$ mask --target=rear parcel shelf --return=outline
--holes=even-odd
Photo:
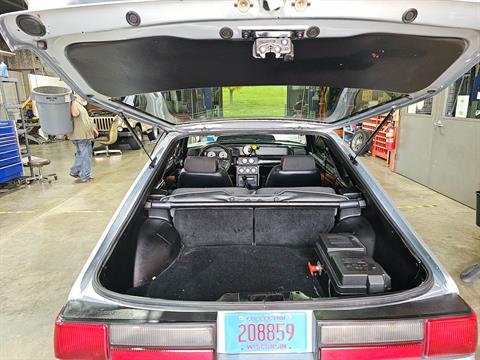
[[[361,216],[361,210],[367,206],[364,198],[350,198],[346,196],[336,194],[331,188],[309,188],[305,189],[299,188],[284,189],[280,190],[264,188],[254,192],[242,191],[247,189],[227,188],[219,189],[193,189],[189,191],[183,188],[181,192],[170,195],[150,195],[145,204],[145,208],[151,217],[167,218],[168,211],[172,209],[189,208],[257,208],[279,208],[283,207],[300,208],[327,208],[334,209],[339,221],[348,217]]]

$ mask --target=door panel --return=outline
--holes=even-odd
[[[480,190],[480,177],[479,173],[480,165],[480,120],[475,120],[447,119],[443,118],[441,121],[442,127],[434,126],[430,167],[430,177],[429,186],[433,189],[471,207],[475,207],[475,189]]]
[[[449,118],[444,116],[444,107],[447,94],[445,90],[433,99],[432,116],[408,114],[406,108],[402,110],[398,143],[396,172],[422,184],[470,207],[475,208],[476,204],[475,192],[480,190],[480,120],[470,119]]]
[[[404,116],[402,112],[400,123],[400,131],[398,143],[396,172],[422,184],[428,184],[430,176],[430,168],[429,166],[431,154],[431,144],[433,136],[433,121],[431,116],[425,115],[412,115]]]

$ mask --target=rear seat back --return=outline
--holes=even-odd
[[[318,239],[318,234],[328,232],[335,226],[335,220],[336,210],[331,208],[306,208],[297,207],[293,208],[260,208],[255,210],[255,242],[259,245],[280,245],[309,246],[314,244]],[[261,196],[276,195],[280,195],[289,192],[303,192],[314,195],[329,194],[335,194],[334,189],[327,187],[292,187],[288,188],[280,187],[271,187],[258,189],[255,193]]]
[[[255,224],[254,228],[255,242],[258,245],[304,246],[312,246],[318,239],[319,234],[331,231],[335,224],[335,216],[336,210],[332,208],[303,208],[299,207],[289,208],[259,208],[255,209]]]
[[[330,232],[335,224],[335,209],[329,208],[304,208],[300,207],[288,208],[269,207],[265,208],[251,208],[219,207],[217,208],[189,208],[175,209],[173,215],[173,223],[180,236],[182,242],[186,247],[201,246],[226,245],[247,245],[251,244],[262,245],[297,246],[312,246],[318,238],[318,234]]]
[[[219,201],[219,206],[214,208],[208,207],[176,208],[171,210],[174,225],[177,230],[184,245],[188,247],[197,246],[224,245],[246,245],[250,244],[265,245],[298,246],[310,246],[314,244],[319,234],[331,231],[335,224],[336,208],[314,207],[225,207]],[[172,195],[179,196],[182,201],[191,195],[192,199],[204,201],[213,200],[219,197],[232,196],[244,197],[249,200],[265,198],[290,196],[292,192],[305,192],[307,197],[319,198],[323,195],[336,194],[333,189],[325,187],[304,187],[302,188],[265,188],[253,191],[242,188],[179,189],[174,191]]]
[[[175,209],[173,215],[173,222],[174,226],[177,230],[184,245],[188,247],[199,246],[224,245],[248,245],[253,243],[253,228],[254,208],[222,208],[221,206],[217,208],[189,208]]]
[[[173,225],[177,230],[184,245],[188,247],[197,246],[224,245],[230,245],[234,244],[243,245],[253,243],[253,234],[252,230],[253,218],[253,208],[222,208],[220,203],[219,208],[194,208],[176,209],[172,210]],[[248,195],[252,192],[244,188],[234,187],[220,187],[216,188],[182,188],[174,190],[171,194],[176,196],[187,197],[194,194],[197,199],[204,197],[207,199],[217,195],[224,196]]]

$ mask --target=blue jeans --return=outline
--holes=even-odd
[[[90,178],[91,174],[92,145],[92,139],[83,139],[81,140],[74,140],[71,142],[76,146],[76,150],[75,157],[73,165],[70,170],[71,175],[79,175],[81,180],[86,180]]]

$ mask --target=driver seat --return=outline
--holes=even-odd
[[[234,187],[231,178],[225,170],[219,167],[217,159],[215,158],[192,156],[188,156],[184,162],[184,166],[179,175],[178,180],[178,188],[197,188],[220,187]]]

